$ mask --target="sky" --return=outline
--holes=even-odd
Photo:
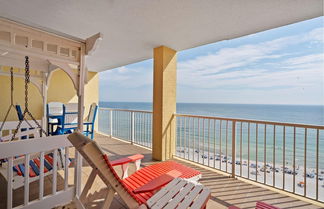
[[[314,105],[324,105],[324,17],[317,18],[230,40],[210,44],[178,52],[177,57],[177,102],[194,103],[227,103],[250,104],[291,104]],[[152,102],[153,82],[153,59],[144,61],[99,73],[100,101],[139,102]]]

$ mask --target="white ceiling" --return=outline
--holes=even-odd
[[[152,58],[153,48],[164,45],[179,51],[222,40],[234,38],[285,25],[309,19],[323,15],[323,0],[190,0],[63,0],[29,0],[25,1],[17,0],[0,0],[0,16],[54,32],[61,33],[84,39],[98,32],[103,32],[103,38],[98,49],[87,61],[89,69],[93,71],[101,71]]]

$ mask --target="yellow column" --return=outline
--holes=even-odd
[[[153,151],[152,155],[154,160],[166,160],[172,157],[175,151],[175,120],[173,115],[176,111],[176,68],[177,60],[176,51],[165,46],[161,46],[154,49],[154,71],[153,75],[154,79],[153,88]]]

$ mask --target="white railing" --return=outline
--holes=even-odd
[[[150,148],[152,148],[152,112],[147,111],[135,110],[116,109],[108,108],[99,108],[99,131],[105,134],[136,144]]]
[[[234,177],[238,176],[290,192],[299,195],[324,202],[324,153],[324,126],[276,122],[253,120],[213,117],[179,114],[175,114],[177,121],[177,125],[176,156],[229,173]]]
[[[75,193],[81,185],[69,184],[69,168],[70,162],[69,153],[71,144],[65,135],[44,137],[40,138],[38,137],[39,130],[35,129],[25,130],[19,134],[19,138],[27,138],[31,135],[36,138],[31,138],[27,140],[23,140],[5,141],[0,143],[0,159],[2,159],[2,164],[0,167],[0,173],[7,181],[7,195],[6,208],[22,208],[26,209],[39,208],[52,208],[56,206],[66,204],[72,201],[75,196]],[[30,200],[30,183],[35,181],[38,181],[38,197]],[[15,198],[13,190],[21,187],[25,188],[24,189],[23,199]],[[38,175],[30,175],[30,172],[34,172],[30,164],[32,161],[39,165]],[[48,185],[45,189],[45,185],[44,178],[47,176],[52,179],[49,195],[47,190],[46,194],[44,189],[48,190]],[[14,172],[13,167],[19,165],[24,165],[24,175],[19,175],[15,170]],[[18,123],[17,121],[6,124],[4,130],[11,130],[13,125]],[[74,170],[77,171],[81,169],[76,167],[81,165],[78,163],[74,163],[75,167]],[[74,178],[79,178],[81,173],[74,172]],[[52,165],[52,169],[46,168],[46,163]],[[23,124],[23,128],[30,128],[24,125]],[[48,162],[50,157],[52,163]],[[58,174],[60,177],[58,182]]]
[[[174,114],[176,121],[176,151],[175,156],[217,169],[227,173],[234,177],[241,177],[298,195],[299,195],[322,202],[324,201],[324,126],[255,120],[203,116],[180,114]],[[152,112],[132,110],[104,108],[99,108],[99,131],[103,132],[114,137],[152,148]]]

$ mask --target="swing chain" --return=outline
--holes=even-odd
[[[28,85],[30,81],[30,77],[29,62],[29,58],[27,55],[25,58],[25,112],[29,111],[28,108]]]
[[[13,67],[10,68],[11,83],[11,107],[13,104],[13,94],[14,88],[13,81],[14,83],[13,78]]]
[[[29,115],[32,120],[36,123],[37,127],[41,129],[41,133],[42,131],[47,137],[47,134],[41,126],[33,116],[30,112],[28,108],[28,99],[29,101],[28,94],[28,85],[30,82],[30,72],[29,61],[29,57],[27,56],[25,56],[25,108],[24,115],[25,117],[26,113]]]
[[[23,119],[19,121],[19,122],[15,131],[11,139],[12,140],[14,139],[19,130],[21,125],[24,120],[27,122],[26,118],[26,114],[28,114],[30,117],[35,123],[40,130],[42,134],[43,132],[47,137],[47,133],[46,132],[38,122],[33,116],[30,112],[28,108],[28,85],[30,82],[30,76],[29,61],[29,57],[27,56],[25,56],[25,109],[23,113]]]

